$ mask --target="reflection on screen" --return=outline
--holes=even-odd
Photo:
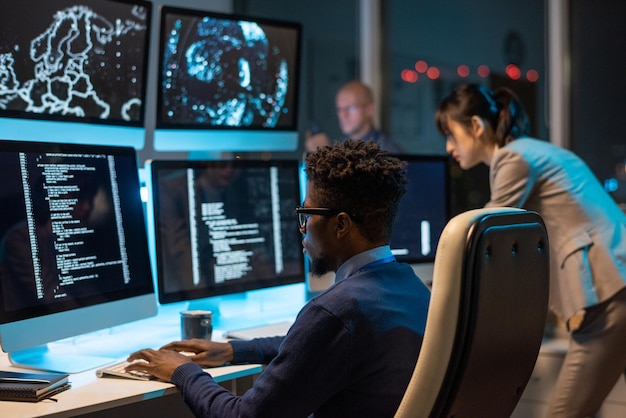
[[[37,150],[37,142],[26,146],[24,151],[0,152],[0,165],[3,179],[13,179],[0,185],[0,197],[7,210],[0,226],[0,282],[2,314],[0,323],[33,317],[39,314],[65,311],[77,307],[144,293],[151,288],[145,235],[137,234],[137,223],[143,219],[138,200],[138,189],[133,188],[129,178],[137,177],[134,153],[123,156],[107,155],[97,148],[90,152],[79,146],[73,151],[65,151],[53,145]]]
[[[449,160],[447,156],[406,156],[397,156],[408,163],[407,168],[408,183],[406,193],[401,200],[392,233],[391,242],[392,251],[398,260],[412,263],[429,262],[433,261],[439,238],[449,218]]]
[[[110,123],[140,127],[143,121],[143,106],[151,8],[150,3],[141,1],[123,2],[112,0],[92,0],[80,3],[70,0],[52,0],[44,1],[20,0],[0,13],[0,25],[4,34],[0,39],[0,116]]]
[[[264,129],[296,129],[296,97],[300,27],[294,23],[242,18],[203,12],[163,7],[161,29],[161,63],[159,81],[158,127],[204,127]]]
[[[143,207],[140,197],[136,154],[133,148],[44,142],[0,141],[0,207],[4,208],[0,222],[0,343],[13,365],[44,370],[75,372],[103,365],[117,356],[95,355],[91,351],[66,353],[47,349],[49,343],[145,318],[157,313],[147,241]],[[103,352],[108,354],[109,346],[103,346]]]
[[[294,210],[299,201],[298,161],[235,161],[154,161],[150,164],[153,196],[159,300],[163,303],[201,298],[304,281],[301,236],[295,223]]]

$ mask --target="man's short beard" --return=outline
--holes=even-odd
[[[310,273],[315,276],[319,276],[320,277],[329,272],[334,270],[329,264],[327,259],[317,258],[319,259],[312,259],[310,265]]]

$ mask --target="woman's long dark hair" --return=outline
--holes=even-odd
[[[521,136],[529,135],[530,127],[527,115],[521,103],[513,92],[507,88],[500,88],[494,91],[477,84],[462,84],[456,88],[439,104],[435,116],[436,127],[445,136],[449,136],[448,118],[469,127],[471,123],[472,116],[478,116],[489,124],[495,133],[495,141],[497,145],[502,146]]]

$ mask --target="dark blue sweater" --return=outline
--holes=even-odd
[[[185,400],[197,417],[272,417],[306,417],[314,413],[316,417],[393,417],[413,371],[422,342],[430,293],[408,264],[392,262],[363,269],[330,287],[327,291],[312,300],[302,309],[287,336],[246,341],[232,341],[235,357],[233,363],[262,363],[268,365],[250,390],[242,396],[236,396],[221,387],[197,365],[189,363],[176,368],[171,381],[181,389]]]

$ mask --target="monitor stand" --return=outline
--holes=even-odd
[[[78,354],[74,352],[54,352],[50,351],[47,345],[43,345],[23,350],[8,353],[10,363],[17,367],[47,371],[66,373],[77,373],[96,368],[115,362],[115,358]]]

